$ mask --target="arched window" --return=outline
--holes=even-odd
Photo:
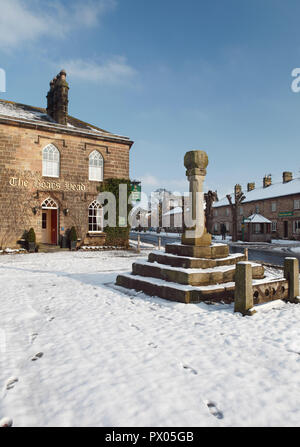
[[[53,144],[48,144],[43,150],[42,172],[42,175],[46,177],[59,177],[60,159],[60,154],[58,150]]]
[[[42,209],[58,209],[58,206],[56,202],[50,197],[48,197],[42,204]]]
[[[101,205],[95,199],[89,206],[89,232],[99,232],[103,231],[103,209]]]
[[[101,154],[99,152],[95,150],[89,156],[89,180],[94,181],[103,181],[103,158]]]

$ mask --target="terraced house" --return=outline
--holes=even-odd
[[[36,233],[38,243],[57,245],[62,237],[71,226],[75,226],[82,243],[96,245],[103,244],[105,237],[102,226],[102,210],[97,198],[100,183],[107,178],[129,178],[129,152],[133,143],[129,138],[111,133],[93,125],[81,121],[68,115],[69,86],[66,80],[66,73],[63,69],[51,82],[47,98],[47,109],[39,108],[0,99],[0,247],[16,247],[24,231],[33,226]]]
[[[243,239],[246,235],[246,230],[248,225],[247,220],[251,222],[250,239],[257,241],[262,241],[274,239],[285,239],[300,240],[300,178],[293,178],[292,172],[283,172],[281,182],[273,183],[270,175],[264,177],[262,186],[256,188],[255,183],[247,183],[247,191],[242,191],[246,197],[238,209],[237,221],[238,223],[238,238]],[[215,234],[220,234],[221,230],[221,225],[225,224],[228,233],[232,235],[232,214],[227,197],[213,204],[213,229]],[[238,193],[242,190],[241,185],[236,185],[234,190]]]

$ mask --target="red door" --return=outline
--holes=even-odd
[[[57,245],[57,210],[51,210],[51,244],[56,245]]]

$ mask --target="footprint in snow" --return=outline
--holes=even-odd
[[[224,417],[223,412],[219,410],[214,402],[208,401],[206,404],[209,409],[209,410],[212,415],[218,419],[223,419]]]
[[[13,388],[14,388],[15,384],[18,382],[18,378],[16,377],[12,377],[8,379],[6,383],[6,389],[9,390]]]
[[[156,343],[151,342],[147,344],[149,345],[147,346],[149,346],[155,349],[159,346],[155,344]]]
[[[30,343],[32,344],[34,342],[38,335],[39,334],[35,332],[31,334],[30,337]]]
[[[184,369],[195,375],[199,374],[197,372],[197,371],[188,365],[184,364],[182,364],[183,369]]]
[[[130,326],[134,328],[139,331],[140,331],[140,328],[137,326],[131,323],[130,322]]]
[[[53,321],[55,318],[56,317],[48,317],[47,320],[49,322]]]
[[[34,354],[36,355],[31,358],[32,361],[36,361],[37,360],[43,356],[43,352],[38,352],[40,353]]]
[[[5,417],[0,420],[0,427],[3,428],[12,427],[13,423],[13,420],[11,418]]]

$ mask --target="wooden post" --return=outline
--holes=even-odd
[[[236,267],[235,278],[235,294],[234,311],[242,313],[244,315],[252,315],[257,312],[251,308],[253,308],[253,299],[252,276],[252,266],[250,262],[245,261],[237,263]]]
[[[284,261],[284,276],[288,281],[289,284],[288,289],[289,287],[288,296],[288,301],[291,302],[296,303],[300,303],[299,282],[299,263],[297,258],[290,257],[286,257]]]
[[[138,234],[137,239],[137,253],[140,253],[140,234]]]
[[[244,249],[245,261],[248,261],[248,248],[246,248]]]
[[[161,250],[161,236],[158,236],[158,250]]]

